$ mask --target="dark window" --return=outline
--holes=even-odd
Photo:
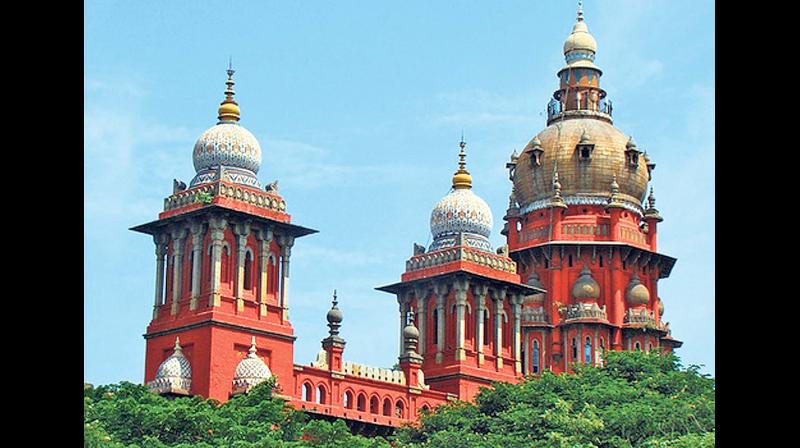
[[[489,320],[489,311],[484,309],[483,314],[483,333],[484,345],[488,345],[490,342],[490,338],[491,334]]]
[[[386,416],[390,416],[392,415],[391,408],[391,401],[388,397],[384,399],[383,408],[383,415]]]
[[[244,265],[244,272],[243,285],[244,289],[253,289],[252,276],[252,266],[253,262],[251,253],[248,251],[245,256]]]
[[[573,361],[578,359],[578,350],[577,343],[575,338],[572,338],[572,357]]]
[[[591,341],[589,337],[588,336],[585,340],[584,353],[584,363],[587,364],[591,364],[592,362],[592,352]]]
[[[538,340],[533,342],[532,363],[532,373],[538,374],[540,370],[539,360],[540,356],[540,352]]]
[[[432,322],[433,322],[431,335],[432,333],[432,344],[437,344],[438,338],[438,309],[434,309],[432,315]]]

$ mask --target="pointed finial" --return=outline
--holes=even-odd
[[[218,112],[218,118],[221,124],[223,122],[237,122],[240,118],[240,110],[238,104],[233,98],[235,94],[233,87],[234,83],[233,79],[233,75],[235,72],[232,67],[232,57],[229,61],[227,72],[228,77],[226,83],[227,87],[224,93],[225,94],[225,98],[220,105]]]
[[[176,338],[174,348],[174,354],[182,354],[182,348],[180,344],[180,341],[179,336],[176,336]]]
[[[578,0],[578,4],[577,21],[583,21],[583,17],[582,0]]]
[[[648,204],[651,209],[655,208],[655,200],[653,188],[651,185],[650,192],[648,198]]]
[[[248,353],[247,357],[252,358],[256,357],[257,350],[256,345],[256,340],[255,336],[252,336],[251,341],[251,345],[248,351]]]
[[[611,185],[611,190],[612,196],[616,196],[619,192],[619,186],[617,182],[616,175],[617,174],[613,174]]]
[[[337,292],[336,288],[333,293],[333,295],[332,308],[336,308],[338,303]]]
[[[462,137],[459,143],[460,150],[459,155],[459,168],[454,175],[452,179],[452,187],[457,189],[460,188],[471,188],[471,175],[466,169],[466,164],[465,160],[466,154],[464,150],[466,143],[465,143],[462,130]]]

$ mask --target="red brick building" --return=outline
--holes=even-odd
[[[606,350],[672,350],[680,345],[662,320],[663,304],[657,293],[658,280],[668,277],[676,259],[657,252],[656,231],[660,220],[652,188],[645,198],[655,165],[633,140],[612,125],[612,104],[599,82],[602,72],[594,63],[596,44],[580,14],[564,46],[566,65],[558,71],[559,86],[548,106],[547,126],[506,164],[513,186],[502,232],[508,243],[494,251],[488,239],[494,222],[490,208],[473,190],[463,140],[451,191],[435,205],[430,220],[433,243],[427,248],[416,244],[398,283],[377,288],[397,296],[400,320],[399,370],[377,369],[343,360],[345,341],[337,334],[343,318],[335,297],[327,316],[330,332],[316,361],[309,366],[293,363],[294,332],[289,317],[290,258],[297,239],[317,231],[294,224],[275,182],[263,188],[257,177],[261,161],[260,143],[239,122],[240,112],[233,93],[233,70],[229,69],[226,96],[219,108],[218,123],[198,138],[192,155],[197,174],[188,185],[177,180],[157,220],[132,229],[154,236],[156,259],[156,282],[153,317],[146,331],[145,381],[155,393],[198,395],[224,401],[273,376],[291,405],[317,414],[386,429],[417,418],[420,412],[454,399],[468,400],[493,381],[518,381],[525,375],[569,371],[573,363],[600,363]]]

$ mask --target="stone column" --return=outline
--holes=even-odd
[[[294,241],[294,237],[285,235],[280,235],[277,240],[281,250],[281,268],[280,291],[280,305],[283,309],[282,316],[282,320],[284,321],[288,320],[288,299],[289,277],[289,262],[292,248]]]
[[[427,288],[419,287],[415,287],[414,292],[417,303],[417,312],[416,323],[419,333],[418,353],[421,355],[425,354],[427,342],[426,330],[427,316]]]
[[[476,312],[475,314],[476,322],[475,341],[479,367],[484,363],[484,325],[483,321],[486,295],[488,291],[488,286],[484,284],[480,285],[475,285],[473,288],[473,296],[475,300],[476,308]]]
[[[233,231],[237,238],[236,291],[235,289],[236,303],[236,311],[241,313],[244,309],[244,303],[243,296],[244,284],[243,286],[244,278],[245,260],[247,245],[247,238],[250,233],[250,222],[247,221],[236,223],[233,227]]]
[[[259,288],[258,292],[259,312],[259,317],[265,317],[267,313],[266,297],[268,281],[268,273],[270,250],[270,244],[273,238],[273,231],[269,228],[258,228],[256,231],[256,237],[259,242]]]
[[[220,296],[221,268],[221,256],[224,237],[224,231],[227,226],[227,219],[216,216],[212,216],[209,221],[209,229],[211,233],[212,243],[211,274],[210,285],[211,283],[211,293],[209,297],[209,307],[213,307],[220,306],[221,302]]]
[[[465,278],[458,278],[454,283],[456,306],[456,342],[455,361],[461,361],[466,359],[465,340],[465,313],[467,297],[467,293],[469,285],[469,281]]]
[[[519,294],[512,294],[511,298],[513,322],[512,323],[512,351],[514,359],[514,365],[515,373],[519,375],[522,371],[520,351],[520,332],[521,310],[522,296]]]
[[[403,356],[405,352],[405,344],[403,336],[403,330],[406,325],[406,317],[410,307],[410,301],[409,292],[397,293],[398,306],[399,304],[400,330],[399,356]]]
[[[193,222],[190,227],[193,245],[192,252],[193,256],[190,310],[196,310],[198,304],[198,300],[200,292],[203,248],[203,238],[205,231],[205,225],[201,222]]]
[[[186,229],[181,227],[174,227],[171,232],[171,236],[173,244],[173,279],[172,290],[173,294],[171,308],[171,315],[176,315],[178,311],[178,306],[182,291],[182,266],[184,247],[184,240],[188,233]]]
[[[437,317],[437,350],[435,356],[435,361],[438,365],[443,361],[443,353],[445,342],[445,303],[448,291],[448,285],[445,283],[436,283],[434,286],[434,293],[436,297]]]
[[[522,364],[522,373],[523,375],[531,373],[532,367],[528,367],[533,365],[532,351],[529,344],[529,338],[527,334],[523,334],[522,342],[522,346],[521,351],[525,354],[524,358],[524,362]]]
[[[498,289],[492,289],[490,290],[495,307],[495,349],[496,365],[498,370],[502,369],[503,365],[502,352],[502,320],[503,304],[507,292],[505,288]]]
[[[157,319],[158,315],[159,306],[163,304],[164,288],[165,260],[165,256],[167,252],[168,234],[158,234],[152,236],[156,247],[155,250],[157,264],[156,273],[155,296],[153,315],[153,319]]]

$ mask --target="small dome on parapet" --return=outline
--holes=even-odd
[[[148,388],[153,392],[158,393],[173,393],[177,394],[188,395],[191,388],[192,374],[191,366],[188,360],[184,355],[180,343],[179,337],[176,337],[173,354],[163,361],[158,368],[155,379],[147,384]]]

